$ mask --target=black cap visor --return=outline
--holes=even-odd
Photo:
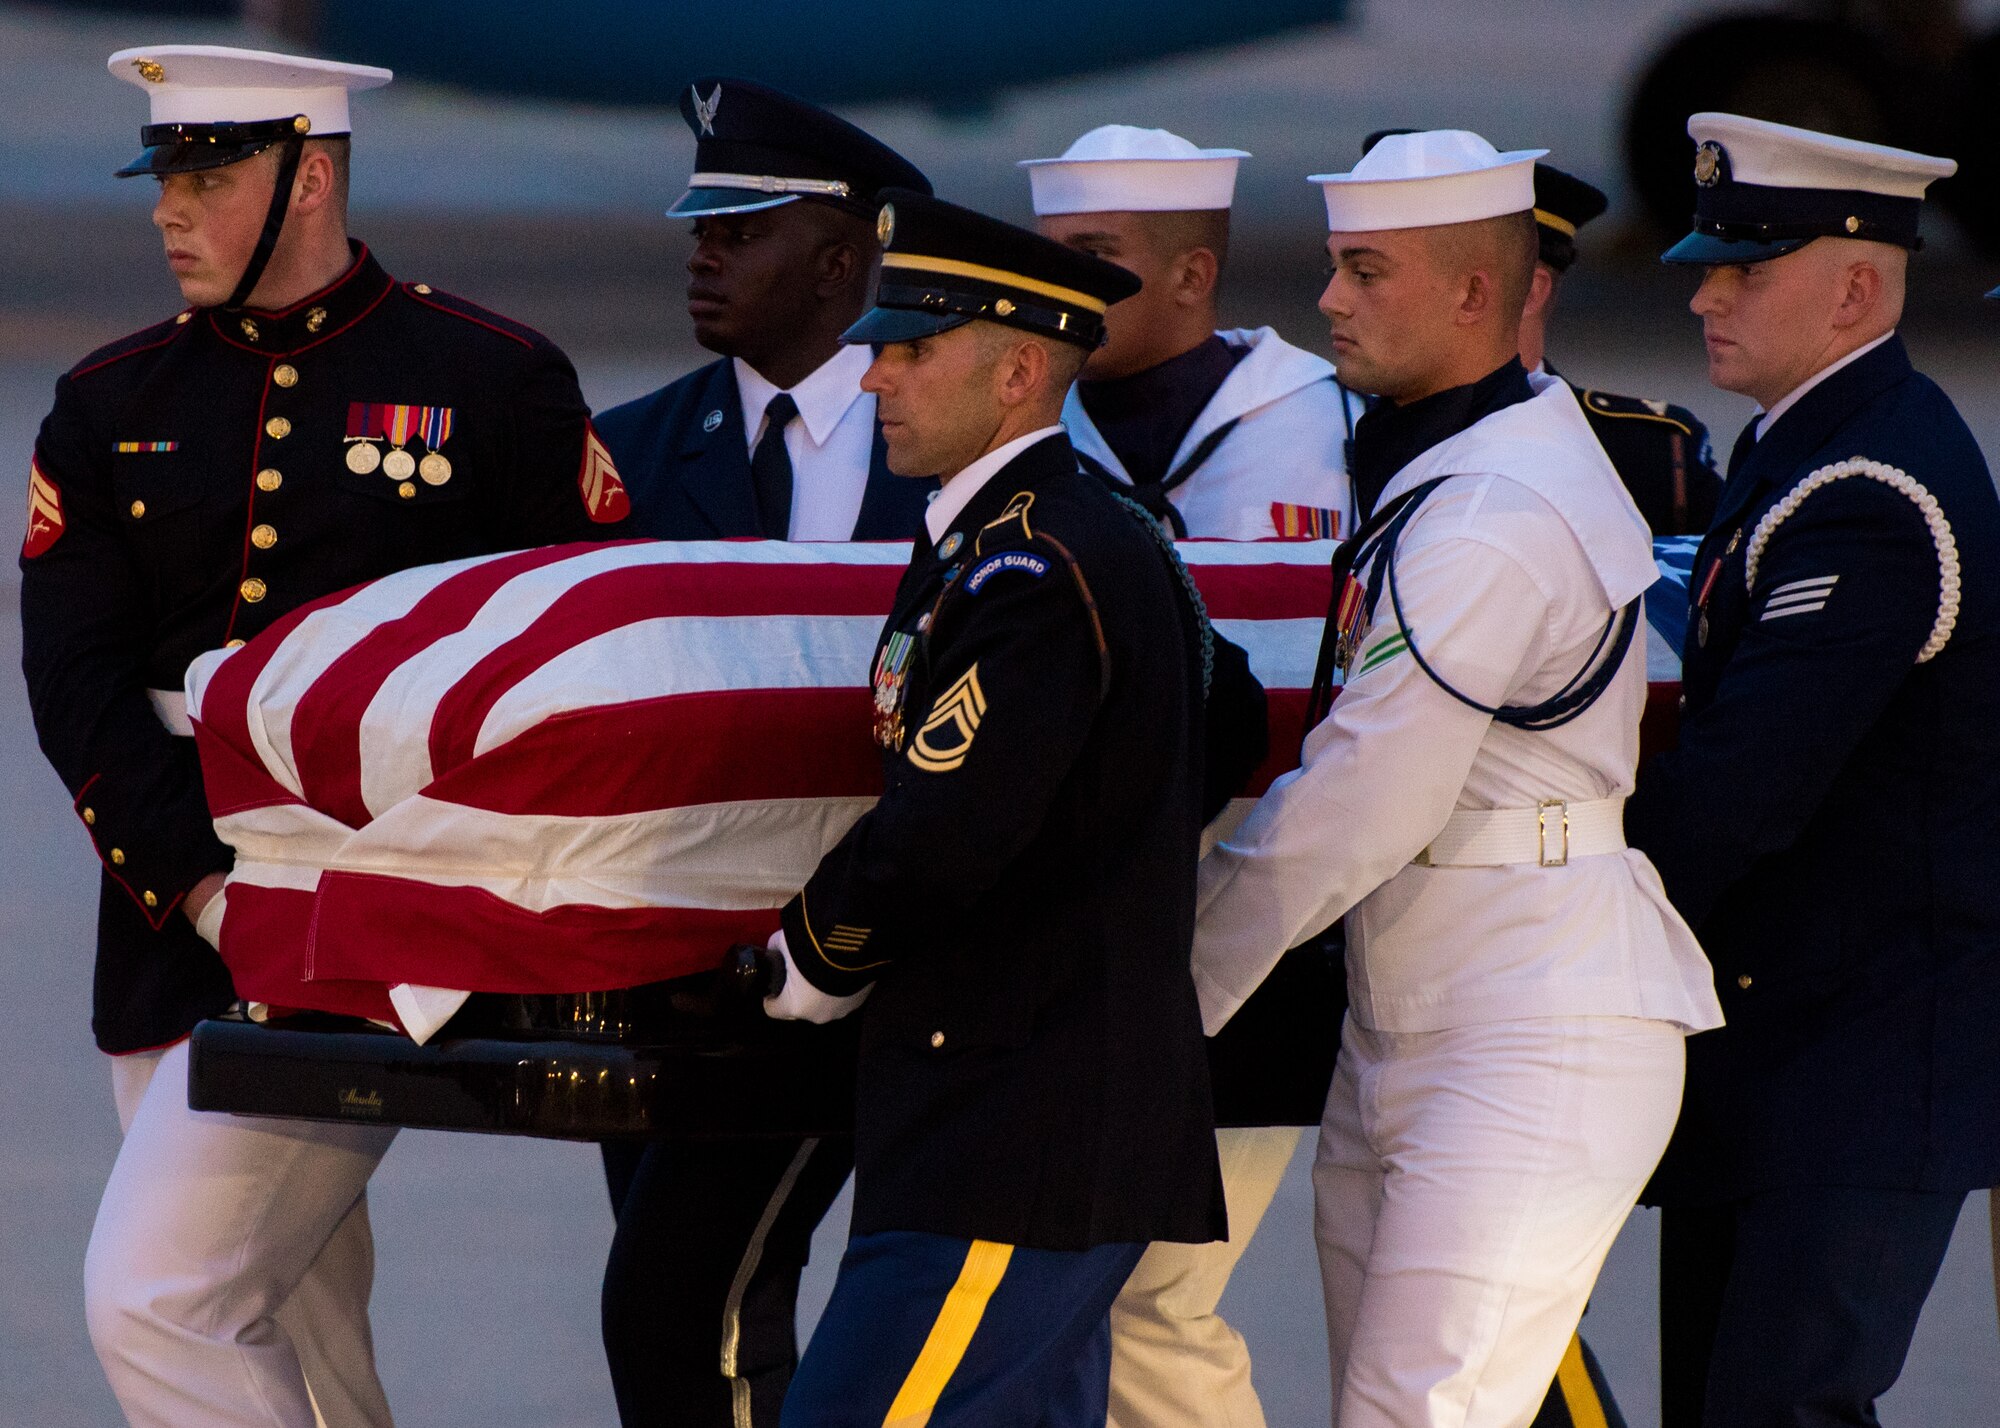
[[[913,341],[938,335],[973,321],[969,314],[876,306],[866,312],[841,335],[841,342],[851,345],[885,345]]]
[[[690,218],[746,213],[764,210],[799,201],[800,194],[766,194],[743,189],[689,188],[666,211],[666,216],[674,218]]]
[[[1812,240],[1811,236],[1769,240],[1733,240],[1698,231],[1690,233],[1661,255],[1661,261],[1668,264],[1718,266],[1753,264],[1780,257],[1800,249]]]
[[[281,141],[306,132],[297,128],[299,118],[286,118],[245,123],[181,124],[152,124],[141,127],[142,153],[114,174],[118,177],[171,174],[215,169],[245,160]],[[345,135],[321,135],[316,137],[341,137]]]

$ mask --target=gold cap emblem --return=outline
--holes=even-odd
[[[132,62],[143,80],[149,83],[160,83],[164,81],[164,68],[157,62],[150,59],[140,58]]]
[[[1693,174],[1695,182],[1701,187],[1712,187],[1719,181],[1721,174],[1723,151],[1719,144],[1712,140],[1702,142],[1697,149]]]
[[[893,238],[895,223],[895,212],[892,204],[884,204],[879,211],[876,227],[878,241],[883,247],[887,247]]]

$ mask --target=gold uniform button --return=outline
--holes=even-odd
[[[239,591],[243,599],[252,604],[261,601],[267,595],[267,586],[263,580],[251,576],[240,583]]]
[[[418,283],[412,286],[414,292],[421,295],[428,295],[433,291],[429,284],[422,283]]]
[[[150,909],[158,906],[158,900],[156,894],[150,890],[145,890],[142,894],[142,900],[145,906]]]
[[[126,858],[122,849],[114,847],[110,851],[109,857],[111,862],[115,865],[124,865]]]
[[[1753,978],[1747,974],[1741,974],[1736,980],[1739,989],[1748,990],[1753,984]]]
[[[274,468],[266,468],[257,472],[256,484],[259,490],[267,493],[277,491],[282,484],[283,478],[281,472]]]
[[[190,321],[192,314],[184,311],[176,316],[175,321],[177,325],[183,325]]]
[[[266,423],[265,428],[267,435],[274,439],[282,439],[289,435],[292,429],[292,425],[289,420],[281,416],[274,416]]]
[[[259,524],[252,529],[251,540],[254,546],[261,550],[268,550],[277,543],[277,534],[274,527],[268,524]]]
[[[146,509],[145,503],[141,500],[134,500],[129,507],[131,516],[136,519],[144,517]]]
[[[93,826],[96,820],[95,816],[94,809],[87,807],[81,810],[81,817],[87,826]]]
[[[288,364],[281,364],[274,369],[272,376],[275,383],[282,388],[290,388],[296,385],[299,379],[299,375],[295,367]]]
[[[397,489],[400,497],[405,500],[412,499],[416,493],[416,485],[408,480],[400,483]]]
[[[229,649],[234,649],[242,647],[246,641],[240,638],[231,638],[225,642],[224,648]]]
[[[930,1044],[933,1049],[942,1048],[946,1041],[946,1037],[944,1031],[934,1031],[930,1038]]]

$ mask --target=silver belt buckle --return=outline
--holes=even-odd
[[[1538,861],[1541,867],[1565,867],[1569,860],[1569,815],[1566,801],[1558,799],[1545,799],[1540,802],[1537,809]],[[1551,858],[1549,845],[1550,815],[1552,810],[1559,810],[1561,839],[1559,852]]]

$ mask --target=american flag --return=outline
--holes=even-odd
[[[906,545],[725,541],[562,546],[407,570],[293,612],[243,648],[206,654],[189,670],[187,694],[218,832],[236,851],[220,947],[245,1000],[393,1019],[386,990],[399,982],[496,992],[580,992],[630,986],[708,969],[730,942],[765,940],[782,906],[881,788],[868,676],[873,647],[909,553]],[[1250,792],[1261,791],[1295,754],[1329,592],[1330,542],[1187,542],[1180,548],[1220,633],[1244,647],[1270,695],[1272,755]]]

